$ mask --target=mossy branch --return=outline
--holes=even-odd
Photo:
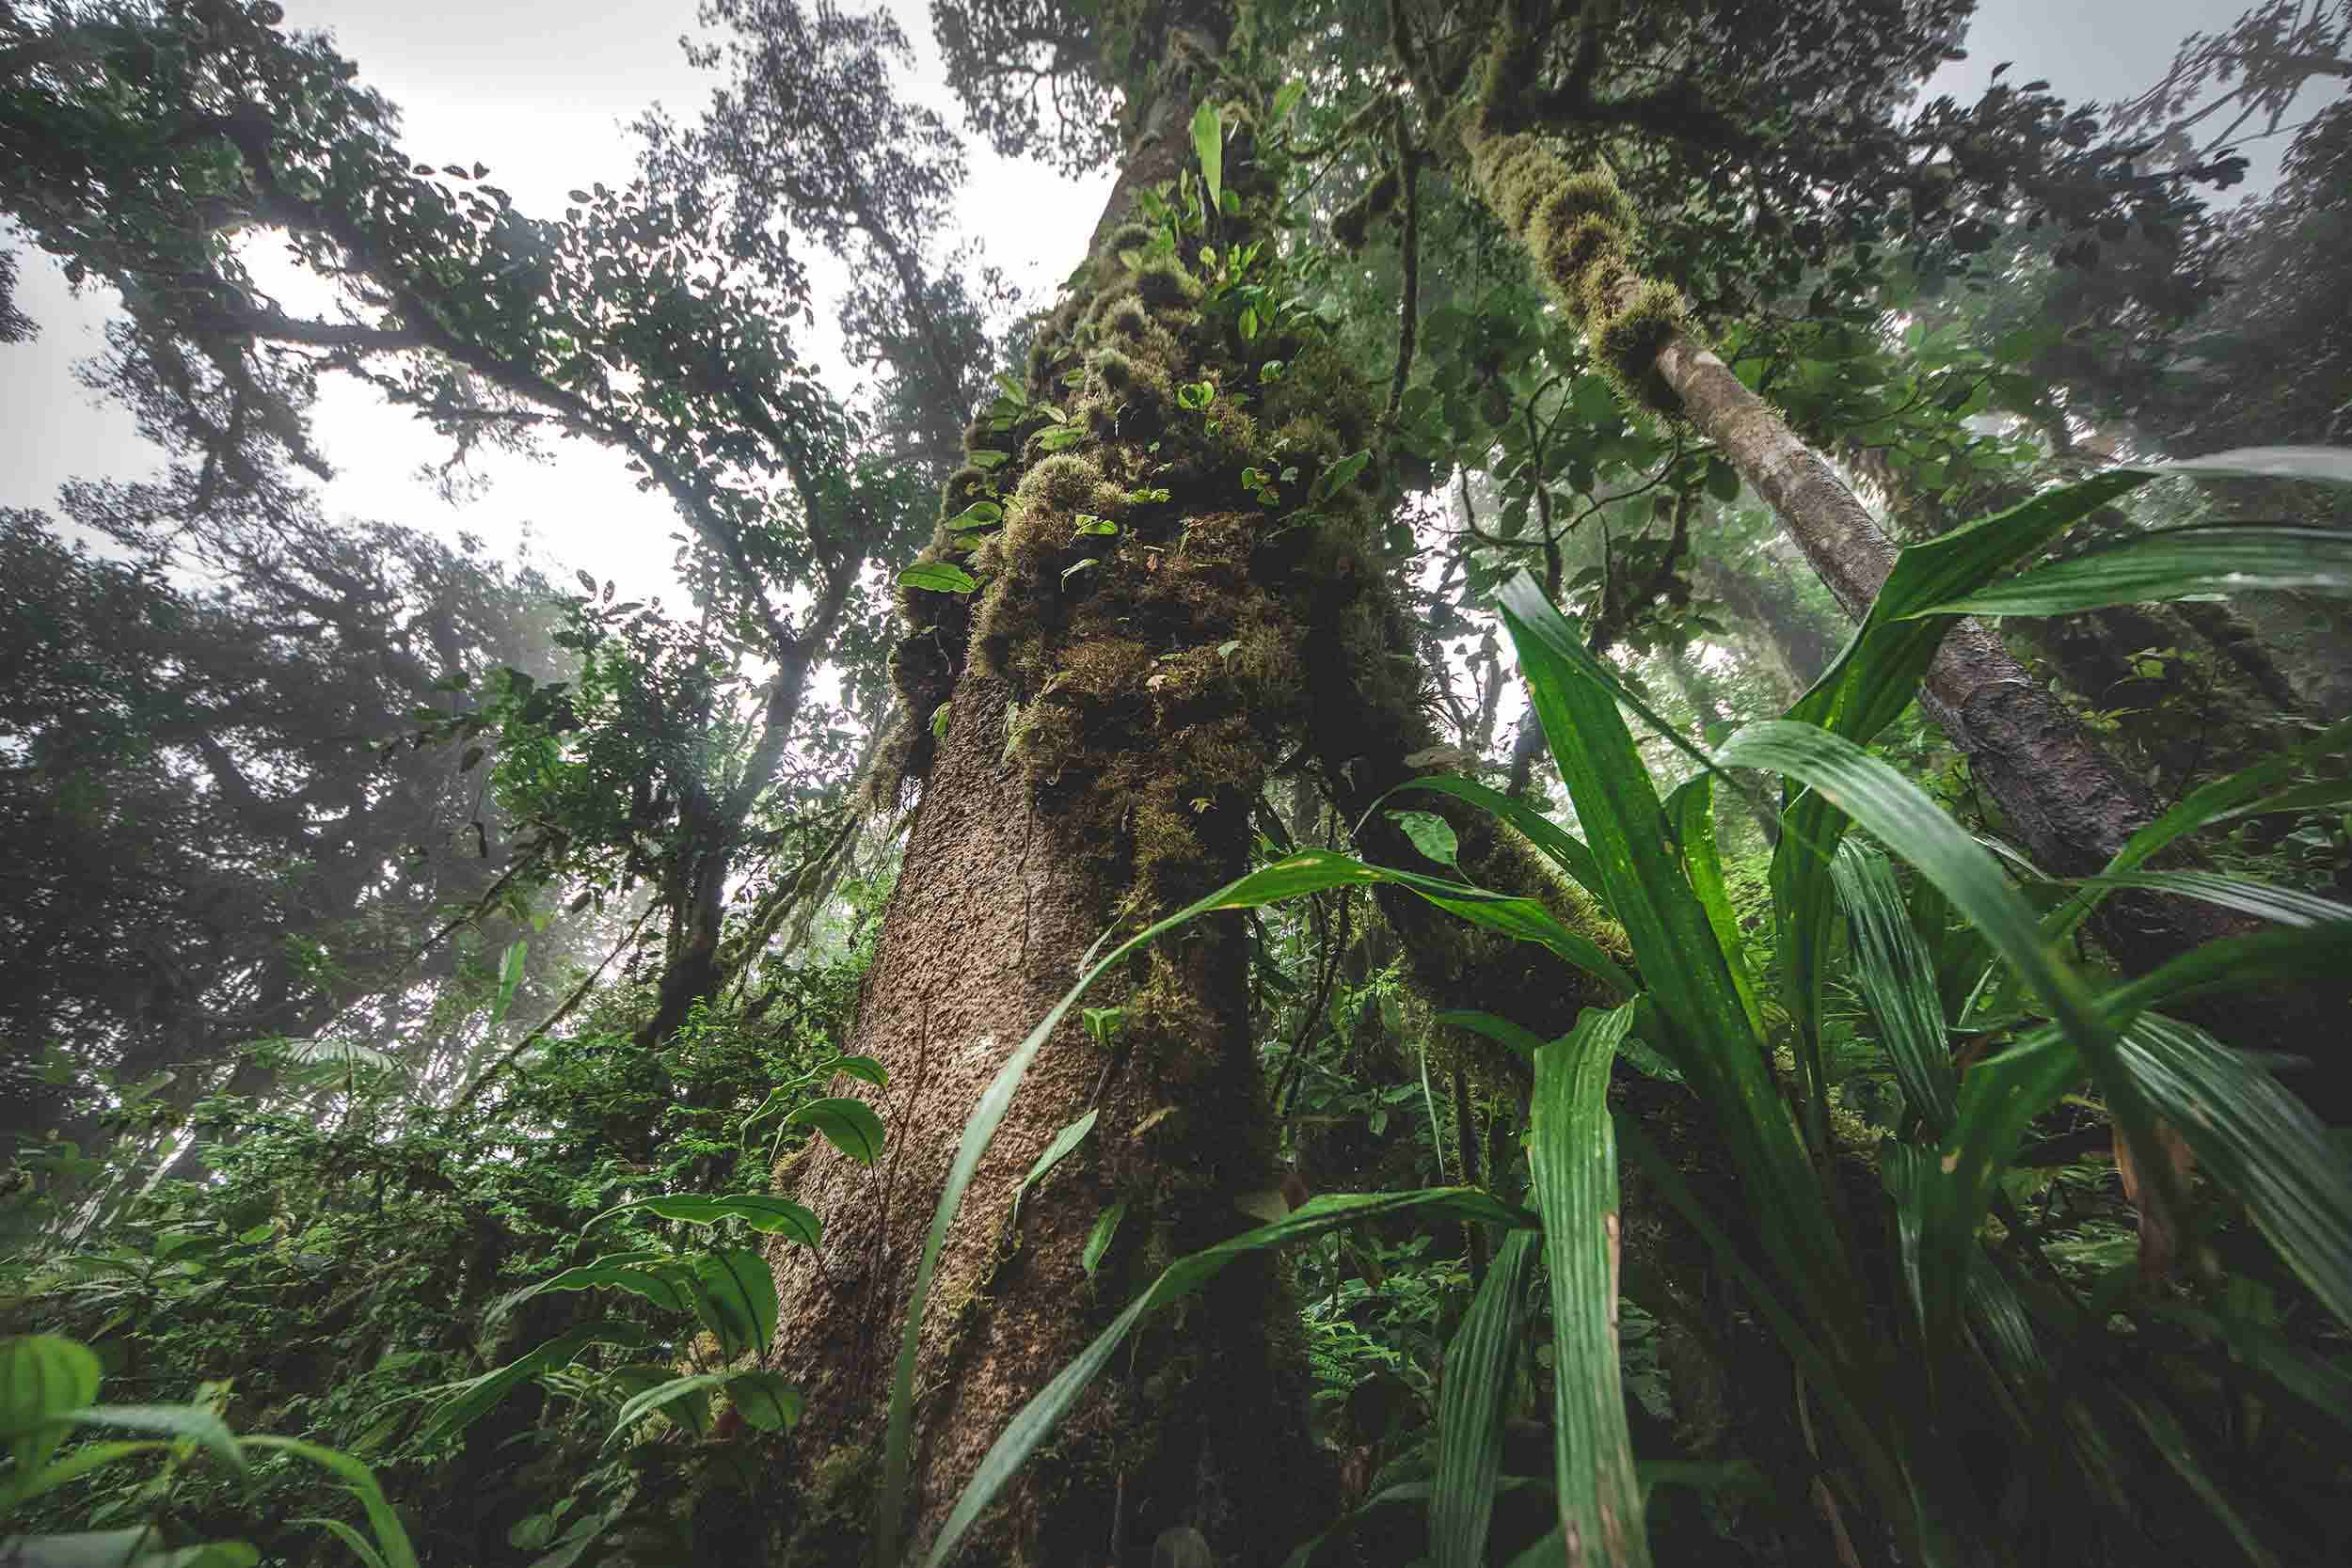
[[[1605,166],[1577,174],[1539,136],[1495,133],[1483,103],[1461,134],[1475,186],[1500,221],[1527,248],[1542,286],[1570,319],[1583,327],[1595,356],[1623,396],[1670,418],[1681,415],[1681,400],[1656,369],[1657,353],[1689,325],[1688,310],[1677,290],[1667,284],[1642,278],[1629,259],[1637,226],[1632,203]],[[1498,49],[1491,86],[1502,75],[1505,50]]]
[[[1394,121],[1402,190],[1401,280],[1397,349],[1387,404],[1382,417],[1379,437],[1383,460],[1400,417],[1402,403],[1414,360],[1418,332],[1418,268],[1420,235],[1418,181],[1422,153],[1411,142],[1402,114]]]

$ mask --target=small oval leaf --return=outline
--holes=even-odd
[[[786,1118],[786,1126],[811,1126],[843,1153],[863,1164],[871,1165],[884,1146],[884,1130],[879,1117],[868,1104],[853,1098],[833,1097],[815,1101],[797,1109]]]
[[[977,580],[961,568],[945,562],[927,562],[911,565],[900,572],[898,580],[901,585],[933,592],[969,594],[977,588]]]

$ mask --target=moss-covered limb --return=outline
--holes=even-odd
[[[1892,568],[1893,546],[1840,477],[1760,398],[1689,334],[1687,313],[1671,287],[1637,277],[1629,259],[1636,231],[1632,205],[1604,168],[1575,174],[1542,137],[1496,129],[1497,106],[1526,97],[1533,47],[1507,22],[1491,55],[1485,93],[1461,117],[1460,139],[1480,193],[1502,224],[1524,244],[1545,290],[1589,334],[1596,356],[1622,388],[1654,409],[1686,419],[1710,440],[1774,510],[1840,605],[1855,618],[1865,612]],[[2054,870],[2091,869],[2149,816],[2147,795],[1980,627],[1959,626],[1939,652],[1922,693],[1935,716],[1967,754],[2029,847]],[[2164,923],[2185,938],[2184,923],[2214,935],[2205,916],[2183,916]]]
[[[1568,317],[1584,328],[1595,357],[1626,398],[1670,417],[1682,413],[1679,401],[1656,366],[1658,352],[1688,327],[1688,309],[1673,286],[1641,278],[1631,261],[1637,220],[1630,200],[1604,166],[1575,173],[1542,136],[1496,131],[1483,107],[1468,117],[1460,134],[1475,187],[1492,213],[1526,248],[1543,288]]]

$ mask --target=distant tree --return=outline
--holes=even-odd
[[[307,418],[320,376],[357,376],[451,442],[445,478],[462,483],[466,455],[485,445],[544,455],[550,438],[586,437],[626,454],[642,488],[666,494],[690,531],[678,565],[697,607],[699,633],[730,670],[760,662],[756,689],[727,692],[752,718],[725,787],[680,784],[659,878],[674,963],[649,1027],[673,1029],[717,983],[728,889],[760,849],[752,821],[778,787],[785,760],[834,724],[808,700],[821,667],[843,673],[852,701],[880,699],[886,595],[864,575],[870,558],[912,547],[922,479],[818,385],[786,331],[810,304],[804,268],[782,230],[756,215],[727,223],[694,163],[667,158],[664,128],[649,125],[646,173],[625,189],[578,190],[561,221],[526,218],[482,167],[413,166],[395,142],[396,114],[320,36],[281,32],[278,6],[159,0],[0,14],[0,202],[30,242],[60,258],[70,280],[111,285],[126,305],[93,382],[126,402],[173,457],[172,503],[184,520],[237,512],[300,471],[329,473]],[[898,157],[887,137],[911,137],[910,166],[931,155],[926,121],[895,107],[870,40],[850,30],[844,55],[770,64],[813,73],[772,105],[771,131],[830,127],[846,160]],[[252,236],[278,234],[338,297],[335,310],[303,317],[270,296],[242,260]],[[882,230],[933,210],[937,181],[857,232],[919,255],[921,240]],[[777,214],[846,245],[827,208],[806,200]],[[833,168],[834,189],[871,171],[850,163]]]
[[[971,245],[949,254],[952,198],[967,172],[961,143],[939,116],[898,96],[892,74],[913,61],[909,40],[887,12],[858,14],[786,0],[709,0],[698,11],[704,25],[721,29],[717,42],[690,46],[690,59],[723,75],[710,105],[691,127],[649,116],[643,123],[645,167],[657,184],[715,213],[734,254],[780,261],[787,244],[818,242],[850,265],[839,312],[851,356],[882,377],[875,432],[894,458],[916,463],[928,483],[937,485],[961,461],[961,432],[1004,356],[994,334],[1016,297],[993,269],[979,268]]]
[[[514,910],[491,897],[514,878],[514,825],[483,798],[486,778],[451,752],[392,745],[423,711],[453,708],[455,681],[511,666],[551,673],[551,589],[389,524],[333,528],[307,508],[261,527],[214,530],[199,547],[204,577],[195,584],[153,554],[103,555],[66,545],[39,513],[5,515],[6,688],[0,707],[0,800],[16,860],[0,891],[0,952],[6,985],[8,1132],[82,1136],[107,1097],[84,1094],[98,1071],[126,1085],[168,1073],[177,1081],[158,1102],[181,1107],[230,1082],[250,1092],[271,1076],[244,1049],[274,1037],[308,1038],[331,1024],[334,1043],[383,1051],[428,1075],[437,1065],[414,1028],[466,961],[457,942],[428,940],[462,912],[478,914],[463,946],[474,953],[517,928]],[[138,543],[150,496],[139,486],[85,485],[70,494],[73,520],[119,545]]]

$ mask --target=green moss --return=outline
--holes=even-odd
[[[1111,300],[1104,309],[1098,319],[1104,331],[1115,336],[1141,340],[1150,332],[1153,324],[1139,296],[1130,293]]]
[[[1624,236],[1633,233],[1639,218],[1631,200],[1610,172],[1601,167],[1567,176],[1548,187],[1527,221],[1531,248],[1541,249],[1544,236],[1581,217],[1597,217]],[[1557,159],[1549,159],[1552,168],[1565,172]]]
[[[1014,491],[1014,503],[1033,511],[1041,505],[1068,515],[1086,508],[1096,497],[1104,481],[1101,470],[1092,460],[1079,455],[1065,453],[1048,456],[1030,468]]]
[[[1657,369],[1657,356],[1669,341],[1687,328],[1687,311],[1678,291],[1664,283],[1645,283],[1631,302],[1599,324],[1594,347],[1603,368],[1623,393],[1671,418],[1681,413],[1681,400]]]
[[[1473,174],[1495,214],[1511,232],[1522,236],[1540,201],[1567,176],[1566,166],[1534,135],[1515,135],[1489,139],[1473,157]]]
[[[1537,274],[1560,307],[1584,326],[1605,372],[1627,397],[1670,418],[1680,415],[1680,401],[1655,368],[1656,356],[1676,335],[1688,329],[1688,310],[1670,285],[1639,279],[1629,254],[1638,217],[1631,202],[1606,168],[1575,173],[1534,135],[1495,135],[1476,129],[1466,136],[1475,182],[1491,209],[1527,249]]]
[[[1263,467],[1272,461],[1272,449],[1263,438],[1256,419],[1234,405],[1212,405],[1204,420],[1201,433],[1203,453],[1214,471],[1225,476],[1237,475],[1243,467]]]
[[[1260,415],[1264,427],[1277,432],[1274,448],[1299,453],[1316,453],[1333,459],[1369,447],[1373,432],[1371,393],[1357,372],[1336,350],[1324,343],[1304,344],[1287,364],[1281,377],[1263,390]]]
[[[1106,345],[1096,350],[1089,359],[1089,367],[1107,395],[1120,406],[1155,419],[1173,403],[1173,383],[1162,363],[1150,356],[1132,355],[1118,346]]]
[[[1530,244],[1537,265],[1554,295],[1581,320],[1590,316],[1591,309],[1581,282],[1596,264],[1617,271],[1629,271],[1622,231],[1603,217],[1588,214],[1576,218],[1540,245]]]
[[[1133,251],[1147,255],[1154,246],[1157,237],[1151,229],[1139,223],[1126,222],[1114,228],[1094,254],[1116,259],[1123,251]]]
[[[1067,326],[1055,331],[1051,323],[1030,346],[1026,358],[1027,382],[1033,389],[1050,387],[1064,366],[1068,354]]]
[[[1136,291],[1148,305],[1162,308],[1186,309],[1199,303],[1204,294],[1203,286],[1188,272],[1172,259],[1161,258],[1148,261],[1134,272],[1132,280]]]
[[[836,1446],[816,1460],[798,1490],[794,1521],[776,1562],[779,1568],[863,1568],[869,1546],[881,1469],[878,1447],[871,1442]]]
[[[970,651],[974,667],[984,673],[1003,673],[1009,643],[1018,631],[1018,610],[1013,601],[1009,578],[1000,578],[982,591],[974,615]]]
[[[974,502],[986,497],[991,492],[992,483],[986,470],[973,465],[966,465],[956,469],[949,477],[943,487],[940,518],[943,522],[960,514]]]
[[[1107,637],[1079,641],[1064,651],[1057,686],[1072,699],[1083,698],[1100,705],[1132,699],[1146,689],[1144,683],[1152,672],[1155,657],[1149,645],[1132,638]]]

